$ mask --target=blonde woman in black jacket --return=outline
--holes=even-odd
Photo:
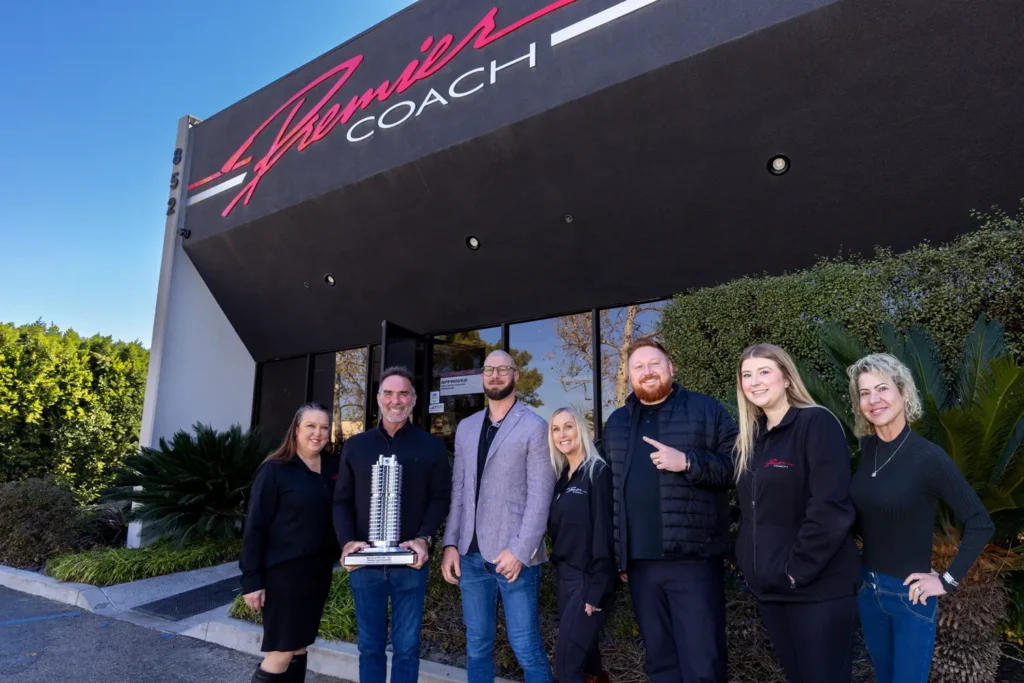
[[[778,346],[760,343],[742,352],[737,369],[737,399],[740,413],[739,436],[736,443],[738,496],[742,519],[736,549],[737,561],[752,592],[757,598],[760,613],[790,683],[850,683],[852,671],[852,644],[857,618],[858,555],[850,533],[855,515],[849,492],[851,458],[842,426],[832,413],[816,405],[804,386],[791,357]]]

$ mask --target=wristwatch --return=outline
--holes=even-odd
[[[432,541],[432,537],[430,536],[425,535],[421,535],[416,538],[424,540],[428,547],[429,546],[430,546]]]
[[[947,571],[939,577],[939,579],[947,593],[952,593],[959,587],[959,583],[953,578],[951,574]]]

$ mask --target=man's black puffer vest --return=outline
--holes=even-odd
[[[664,559],[696,559],[725,555],[730,549],[728,491],[733,485],[733,448],[738,429],[723,405],[709,396],[688,391],[673,383],[673,392],[658,411],[659,442],[686,453],[690,463],[689,470],[680,473],[661,471],[659,496],[663,529]],[[624,500],[625,477],[629,466],[633,414],[640,401],[631,393],[624,407],[617,409],[609,418],[603,432],[602,450],[613,472],[614,531],[617,567],[626,572],[627,546]]]

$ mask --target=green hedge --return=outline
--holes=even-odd
[[[675,297],[665,307],[658,331],[673,357],[676,377],[690,389],[709,394],[729,404],[735,403],[735,364],[742,349],[753,343],[772,342],[823,371],[827,366],[817,331],[824,322],[838,322],[867,340],[871,346],[878,346],[878,324],[889,320],[899,329],[925,325],[936,337],[947,368],[952,366],[979,313],[1000,320],[1005,327],[1007,343],[1018,357],[1024,354],[1024,219],[1024,199],[1016,217],[997,211],[991,214],[975,214],[981,228],[941,247],[925,243],[899,255],[880,248],[872,259],[842,258],[823,260],[808,270],[778,276],[746,277],[720,286],[687,291]]]
[[[148,351],[137,343],[114,342],[108,337],[95,336],[87,338],[40,323],[18,326],[0,323],[0,482],[47,477],[72,490],[82,502],[90,502],[113,481],[115,470],[137,449],[148,364]]]
[[[212,541],[196,545],[178,546],[165,542],[159,542],[151,546],[134,549],[124,548],[97,550],[83,553],[66,555],[50,560],[46,567],[46,573],[59,580],[103,586],[113,585],[180,572],[208,567],[238,559],[241,548],[241,541]]]

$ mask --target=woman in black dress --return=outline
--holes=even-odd
[[[251,609],[262,610],[264,633],[261,650],[268,653],[253,675],[252,682],[304,682],[306,670],[306,648],[315,641],[331,582],[333,565],[340,556],[332,521],[332,495],[339,465],[338,457],[320,453],[330,440],[330,415],[328,409],[315,402],[299,408],[290,425],[282,445],[265,460],[254,477],[244,532],[240,569],[245,602]]]
[[[602,669],[599,647],[599,635],[613,601],[616,574],[612,530],[612,493],[611,472],[591,439],[586,422],[576,409],[560,408],[552,415],[549,426],[549,443],[551,462],[558,478],[550,508],[549,523],[553,543],[551,557],[557,569],[559,624],[555,655],[555,676],[560,683],[607,682],[608,676]]]

